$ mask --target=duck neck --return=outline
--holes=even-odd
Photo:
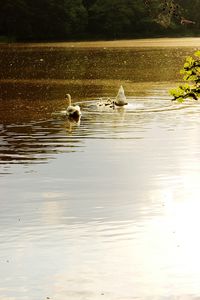
[[[71,95],[69,94],[67,94],[66,97],[68,101],[68,105],[71,106]]]

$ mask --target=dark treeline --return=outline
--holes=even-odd
[[[0,0],[0,37],[8,38],[19,41],[60,40],[100,39],[104,38],[109,39],[123,38],[144,37],[171,35],[198,35],[200,27],[199,15],[200,7],[200,0]]]

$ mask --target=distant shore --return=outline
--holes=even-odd
[[[13,47],[42,47],[65,48],[103,48],[134,48],[132,47],[138,48],[142,47],[146,48],[151,47],[193,47],[200,48],[200,37],[185,37],[183,38],[157,38],[139,39],[125,40],[103,41],[86,41],[76,42],[78,41],[72,42],[50,42],[28,43],[0,43],[0,47],[10,46]]]

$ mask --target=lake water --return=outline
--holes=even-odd
[[[200,264],[199,260],[200,244],[199,232],[200,222],[200,103],[192,101],[179,104],[171,101],[168,90],[176,86],[181,78],[179,71],[187,55],[191,54],[200,47],[200,39],[177,40],[167,46],[167,40],[152,41],[142,44],[124,42],[115,43],[87,44],[1,45],[0,50],[0,188],[0,300],[100,300],[127,300],[140,299],[145,300],[200,299]],[[114,97],[122,83],[129,103],[126,108],[99,110],[96,106],[99,97]],[[61,112],[67,106],[64,96],[70,92],[74,101],[81,105],[82,117],[79,123],[69,121]]]

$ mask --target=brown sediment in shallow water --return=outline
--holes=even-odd
[[[126,48],[149,47],[159,47],[157,48],[164,47],[200,47],[200,37],[188,37],[186,38],[165,38],[143,39],[124,40],[106,41],[94,41],[72,42],[59,42],[37,43],[11,43],[10,45],[13,47],[48,47],[67,48],[71,47],[80,48],[121,48],[128,47]],[[1,47],[5,45],[8,46],[8,44],[0,44]]]

